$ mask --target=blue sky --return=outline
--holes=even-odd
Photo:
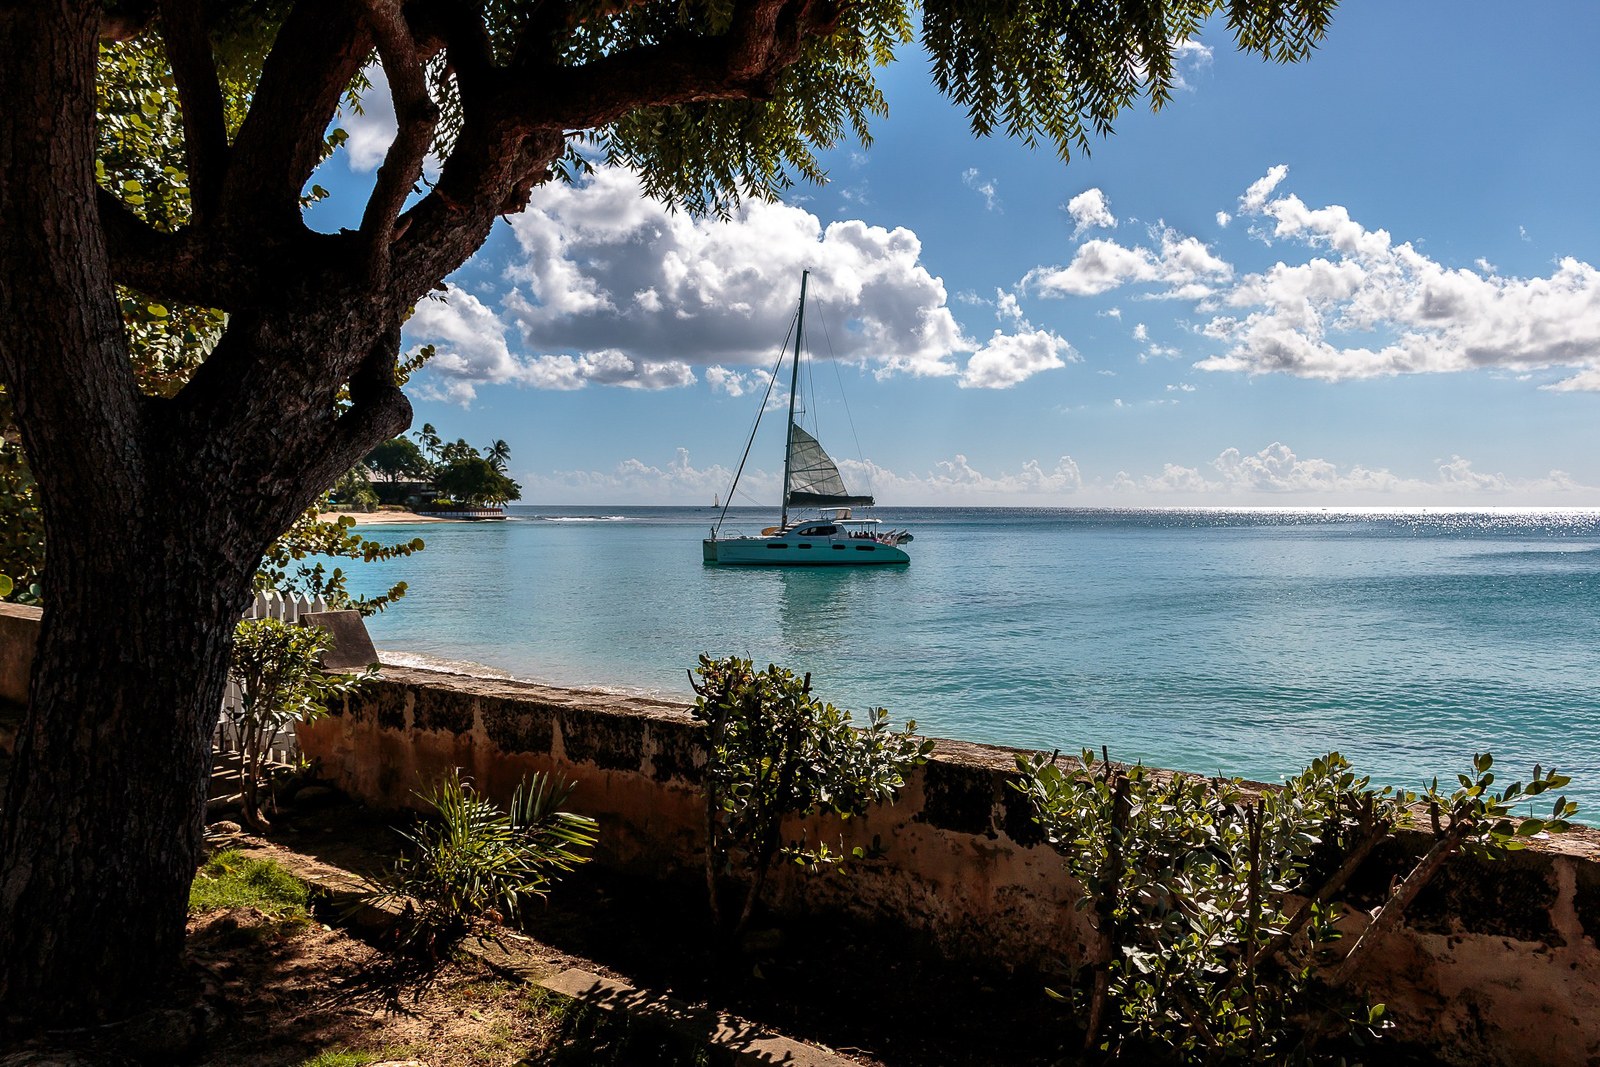
[[[930,88],[925,57],[912,48],[879,78],[891,105],[868,150],[846,145],[826,156],[830,185],[795,188],[781,205],[748,205],[729,223],[691,219],[640,198],[630,174],[604,171],[583,188],[545,188],[454,277],[446,300],[425,302],[406,329],[408,346],[431,341],[441,355],[410,385],[417,421],[480,445],[504,437],[527,503],[702,503],[726,489],[793,309],[802,267],[813,270],[807,334],[818,362],[806,405],[849,482],[893,505],[1600,506],[1600,136],[1592,44],[1600,35],[1600,4],[1347,1],[1320,52],[1304,65],[1276,66],[1234,52],[1222,26],[1185,46],[1184,85],[1161,113],[1128,112],[1112,136],[1064,166],[1050,151],[970,135],[964,116]],[[316,179],[335,194],[312,212],[313,226],[353,225],[392,126],[376,100]],[[776,503],[782,422],[765,420],[740,502]]]

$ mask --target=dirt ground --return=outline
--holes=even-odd
[[[452,962],[430,971],[400,968],[384,953],[346,932],[319,922],[274,922],[253,909],[233,909],[194,917],[189,924],[189,964],[222,1021],[203,1059],[210,1067],[295,1067],[338,1052],[374,1054],[383,1060],[420,1060],[432,1067],[461,1064],[473,1067],[509,1067],[550,1046],[558,1024],[537,992],[507,983],[473,961]],[[365,1057],[350,1054],[344,1061],[358,1063]]]

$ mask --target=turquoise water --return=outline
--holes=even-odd
[[[699,544],[715,514],[710,509],[519,507],[505,523],[370,527],[362,533],[386,543],[423,535],[428,549],[408,560],[356,567],[358,588],[371,591],[403,577],[411,595],[368,625],[379,647],[433,660],[483,663],[522,678],[689,697],[686,673],[700,652],[738,655],[812,672],[817,693],[846,708],[882,705],[935,736],[1047,749],[1107,745],[1116,758],[1273,781],[1334,748],[1379,780],[1408,786],[1464,768],[1474,752],[1492,749],[1507,772],[1522,778],[1535,761],[1570,772],[1587,821],[1600,812],[1600,511],[1397,512],[1038,509],[878,509],[876,516],[917,533],[909,568],[726,570],[702,565]],[[773,518],[750,508],[730,522],[752,533]]]

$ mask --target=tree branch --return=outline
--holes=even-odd
[[[799,58],[805,37],[827,32],[837,21],[840,6],[833,0],[755,0],[740,7],[727,34],[714,38],[658,44],[619,52],[577,67],[551,65],[529,72],[513,105],[514,114],[533,125],[580,129],[607,125],[635,108],[718,100],[771,98],[783,72]]]
[[[156,0],[125,0],[121,2],[107,3],[100,14],[99,39],[117,42],[128,41],[140,35],[154,20],[156,13]]]
[[[464,109],[473,110],[492,96],[499,85],[492,46],[482,13],[473,13],[470,6],[447,0],[410,0],[405,6],[405,19],[420,50],[429,55],[442,45],[448,52],[448,60],[459,88]]]
[[[161,0],[162,33],[178,93],[184,124],[193,226],[202,227],[216,209],[227,164],[228,147],[223,98],[205,20],[199,0]]]
[[[377,174],[375,187],[365,210],[359,232],[363,259],[368,273],[375,285],[386,285],[390,271],[391,247],[398,215],[419,177],[441,112],[429,94],[417,48],[398,0],[367,0],[367,15],[390,87],[398,123],[398,131]]]
[[[377,444],[404,431],[411,421],[413,408],[396,382],[396,363],[401,341],[401,328],[396,325],[383,331],[370,347],[366,356],[348,382],[351,407],[338,418],[318,458],[306,471],[306,482],[319,488],[330,486]]]
[[[300,0],[286,19],[267,58],[249,112],[235,140],[223,196],[223,209],[233,226],[257,231],[300,219],[299,195],[321,157],[325,132],[350,81],[363,66],[371,49],[371,38],[360,6],[352,0]]]

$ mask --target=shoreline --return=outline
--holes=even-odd
[[[356,526],[371,525],[457,523],[469,522],[474,520],[445,518],[420,515],[412,512],[392,511],[359,512],[351,511],[329,511],[319,513],[318,520],[324,522],[333,522],[345,517],[351,518]]]

